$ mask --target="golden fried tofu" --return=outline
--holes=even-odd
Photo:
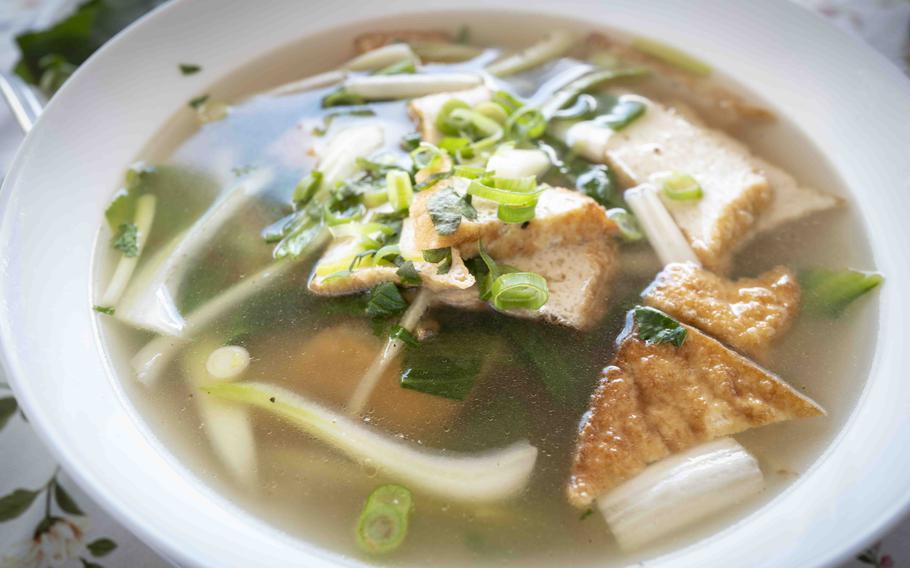
[[[393,31],[387,31],[367,32],[356,37],[354,41],[354,47],[358,55],[392,43],[429,42],[440,42],[449,43],[453,42],[452,36],[446,32],[438,30],[397,30]]]
[[[714,274],[691,263],[673,263],[666,266],[642,295],[645,304],[656,308],[683,322],[698,328],[748,356],[762,358],[773,341],[788,331],[799,312],[800,288],[795,275],[789,268],[779,266],[755,278],[744,278],[733,281]]]
[[[686,325],[687,335],[680,348],[668,343],[648,345],[634,329],[621,339],[614,359],[604,372],[578,437],[567,492],[570,503],[583,507],[642,470],[647,464],[700,443],[780,421],[823,415],[824,410],[778,377],[694,328]]]

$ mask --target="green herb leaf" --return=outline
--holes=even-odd
[[[401,149],[407,152],[412,152],[417,149],[418,149],[422,141],[421,134],[417,132],[413,132],[404,135],[401,139],[400,145]]]
[[[608,127],[615,131],[620,131],[626,127],[644,114],[646,110],[646,106],[642,102],[622,96],[616,102],[607,112],[594,120],[595,124]]]
[[[677,321],[661,311],[651,307],[636,306],[632,311],[634,315],[634,321],[637,328],[638,336],[649,345],[665,343],[669,343],[677,347],[682,346],[688,331]]]
[[[477,218],[477,213],[473,206],[469,203],[452,188],[448,187],[437,192],[427,200],[427,209],[437,233],[444,236],[454,234],[460,226],[462,218],[472,220]]]
[[[29,509],[40,492],[23,489],[17,489],[0,499],[0,522],[8,521],[19,517]]]
[[[619,186],[614,173],[608,167],[600,165],[594,165],[576,177],[575,185],[578,191],[590,197],[603,206],[608,207],[618,202],[618,190]]]
[[[401,314],[407,308],[408,304],[401,295],[396,285],[390,282],[384,282],[374,287],[370,293],[370,298],[367,304],[366,312],[369,316],[374,318],[390,316]]]
[[[54,482],[54,497],[58,506],[65,512],[72,515],[84,516],[84,512],[79,507],[75,501],[63,487],[59,482]]]
[[[411,347],[416,347],[420,344],[417,338],[412,333],[402,326],[396,324],[391,329],[389,333],[390,338],[399,340]]]
[[[113,241],[112,247],[122,252],[125,257],[135,257],[139,255],[138,240],[138,227],[132,223],[123,223],[118,227],[118,232]]]
[[[471,333],[441,333],[421,342],[419,348],[406,347],[402,364],[401,387],[437,396],[463,401],[483,372],[487,362],[493,363],[502,350],[502,342],[492,335],[471,330]]]
[[[447,274],[452,266],[452,251],[450,247],[444,247],[446,248],[428,249],[421,252],[425,261],[431,263],[438,265],[437,270],[437,274]]]
[[[422,284],[422,279],[413,262],[407,261],[402,264],[396,272],[402,285],[418,286]]]
[[[100,538],[87,545],[87,548],[94,557],[102,557],[107,555],[112,552],[117,548],[117,544],[109,538]]]
[[[188,106],[197,111],[206,104],[210,97],[207,93],[196,97],[192,99],[188,102]]]
[[[196,64],[181,63],[178,67],[181,73],[186,76],[195,74],[201,71],[202,67]]]
[[[333,111],[326,114],[322,117],[322,122],[321,126],[312,129],[312,134],[319,136],[325,135],[336,118],[348,116],[375,116],[377,113],[368,107],[354,107],[356,108],[345,109]]]
[[[139,196],[149,190],[157,173],[156,169],[140,163],[129,168],[125,174],[124,185],[117,193],[105,212],[105,217],[112,232],[117,233],[123,224],[132,223],[135,214],[136,202]]]
[[[811,269],[802,272],[798,278],[803,289],[804,307],[806,312],[814,315],[834,318],[839,317],[850,304],[861,296],[877,287],[884,281],[884,277],[877,273],[848,270]]]
[[[452,177],[454,173],[453,169],[448,171],[435,173],[430,175],[423,181],[417,184],[413,189],[417,192],[427,190],[431,188],[441,181]]]
[[[111,316],[115,315],[115,308],[107,306],[93,305],[93,310],[100,313]]]
[[[18,409],[18,404],[15,398],[11,397],[7,397],[3,398],[0,398],[0,430],[2,430],[13,416],[14,416]]]

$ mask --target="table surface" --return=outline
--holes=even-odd
[[[95,504],[59,469],[21,415],[16,414],[4,425],[0,417],[0,500],[22,488],[34,494],[18,493],[23,497],[34,497],[34,502],[21,515],[0,524],[0,568],[127,566],[137,568],[165,567],[169,565],[117,523]],[[861,37],[910,75],[910,0],[794,0],[824,15],[836,24]],[[17,58],[13,37],[20,30],[45,25],[76,5],[76,0],[0,0],[0,68],[9,69]],[[879,566],[884,567],[910,565],[910,518],[843,567]],[[21,133],[4,106],[0,103],[0,178],[4,174],[21,139]],[[54,523],[37,541],[33,537],[37,527],[47,515],[48,506]],[[0,408],[11,403],[11,395],[0,374]]]

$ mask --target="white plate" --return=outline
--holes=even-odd
[[[298,38],[356,21],[360,30],[375,27],[369,20],[422,11],[413,21],[438,22],[449,19],[428,12],[451,11],[452,4],[433,0],[342,1],[338,2],[182,0],[154,12],[98,52],[57,95],[21,149],[0,195],[0,347],[17,396],[36,428],[78,482],[135,533],[165,555],[186,566],[330,566],[359,564],[286,536],[237,509],[196,480],[156,444],[125,399],[101,352],[91,307],[93,241],[105,206],[124,171],[156,130],[191,98],[241,65]],[[761,510],[711,538],[657,560],[651,565],[806,567],[833,563],[885,528],[905,510],[910,499],[910,389],[906,385],[910,359],[906,328],[910,318],[908,246],[910,242],[910,88],[906,79],[879,56],[811,14],[788,3],[714,0],[640,1],[459,0],[458,11],[502,10],[548,14],[552,18],[573,18],[661,38],[707,60],[773,103],[817,144],[855,195],[880,270],[887,275],[871,377],[851,418],[830,448],[799,481]],[[178,76],[177,62],[201,62],[206,72],[187,78]],[[347,45],[347,36],[334,36],[335,45]],[[325,49],[311,64],[322,66]]]

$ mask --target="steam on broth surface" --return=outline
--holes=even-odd
[[[98,308],[107,311],[106,342],[127,390],[165,446],[232,502],[280,529],[344,554],[389,564],[621,565],[678,548],[723,529],[798,480],[839,429],[861,387],[876,308],[866,298],[846,306],[879,282],[876,275],[845,270],[871,269],[860,223],[842,198],[838,180],[800,132],[711,75],[709,68],[659,44],[556,31],[526,50],[478,48],[444,33],[366,34],[354,43],[368,54],[301,88],[201,100],[175,118],[127,177],[125,197],[114,203],[98,242],[110,264],[99,268]],[[679,456],[729,457],[717,488],[674,462]],[[659,381],[642,360],[672,361],[690,361]],[[711,395],[717,417],[685,399],[693,387]],[[726,383],[704,372],[705,352],[730,372]],[[795,176],[801,189],[779,209],[774,197],[790,191],[784,170]],[[776,386],[745,401],[752,376]],[[662,481],[682,479],[683,494],[659,493]],[[657,311],[655,276],[668,293]],[[233,93],[256,91],[239,75]],[[779,265],[785,272],[774,282],[761,280]],[[609,399],[624,384],[632,395]],[[735,496],[714,503],[713,493]]]

